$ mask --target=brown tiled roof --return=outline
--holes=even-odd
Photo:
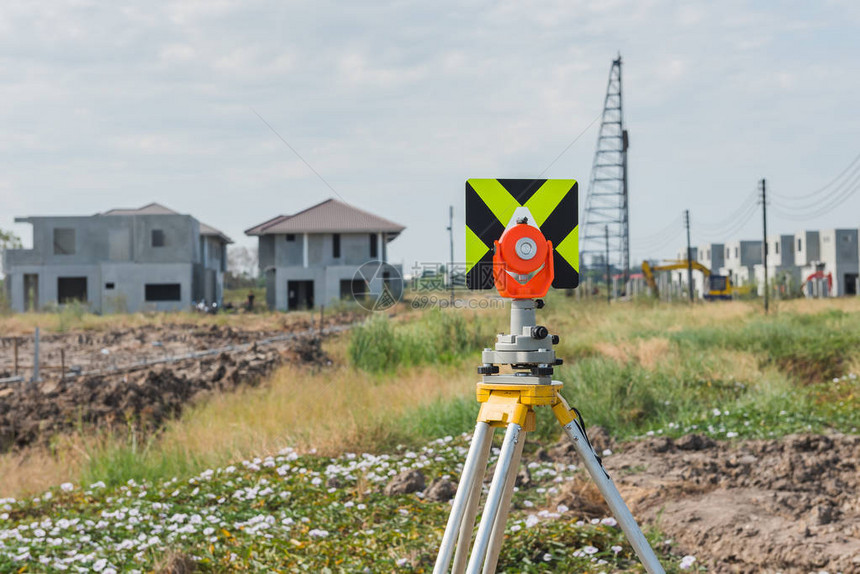
[[[119,216],[140,215],[180,215],[179,213],[158,203],[154,202],[138,208],[116,208],[105,212],[101,215],[111,216],[115,215]],[[199,222],[201,236],[216,236],[228,243],[233,243],[232,239],[227,236],[221,231],[202,222]]]
[[[372,214],[335,199],[330,199],[294,214],[278,216],[245,231],[246,235],[255,236],[274,234],[301,233],[339,233],[362,232],[384,232],[395,236],[406,228],[401,225]]]

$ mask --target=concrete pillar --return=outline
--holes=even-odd
[[[303,244],[303,250],[302,254],[303,258],[303,267],[306,268],[308,267],[308,241],[309,235],[306,233],[302,234]]]

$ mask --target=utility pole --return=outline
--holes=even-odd
[[[687,260],[688,282],[689,299],[692,304],[694,300],[692,272],[692,253],[690,227],[690,219],[689,208],[685,212],[685,222],[687,242]]]
[[[760,182],[761,186],[761,197],[763,220],[763,252],[764,286],[764,306],[765,314],[768,314],[769,306],[769,302],[768,267],[768,251],[767,228],[767,222],[766,207],[767,203],[766,190],[766,181],[763,177]]]
[[[450,304],[453,309],[454,303],[454,280],[453,269],[454,249],[453,226],[453,213],[454,209],[452,204],[449,208],[449,225],[446,229],[449,231],[450,245],[450,257],[448,267],[448,278],[450,293]]]
[[[608,225],[604,225],[605,237],[605,260],[606,276],[607,298],[607,302],[611,304],[611,295],[612,297],[610,282],[610,272],[609,249],[609,234]]]

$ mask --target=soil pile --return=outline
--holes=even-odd
[[[830,435],[792,435],[776,440],[753,440],[736,443],[717,442],[697,434],[677,439],[659,438],[624,445],[624,452],[609,456],[603,461],[635,515],[655,523],[670,536],[680,552],[693,555],[715,572],[750,572],[757,571],[806,572],[815,571],[860,572],[860,488],[860,436],[836,434]],[[609,513],[596,492],[590,494],[579,480],[567,486],[558,499],[573,508],[580,506],[584,514]],[[561,445],[548,452],[569,462],[576,456]]]
[[[27,383],[13,383],[0,390],[0,451],[48,440],[57,433],[83,425],[107,428],[126,425],[130,423],[151,429],[159,427],[166,420],[179,414],[185,404],[201,393],[215,391],[230,391],[242,385],[255,385],[278,365],[285,362],[319,365],[330,363],[323,351],[318,336],[305,335],[273,345],[257,345],[198,358],[129,370],[113,374],[61,378],[47,376],[42,382],[32,386]],[[207,345],[222,344],[226,341],[245,342],[250,335],[216,327],[206,330],[218,339],[196,336],[205,340]],[[102,345],[106,340],[101,336],[98,340]]]

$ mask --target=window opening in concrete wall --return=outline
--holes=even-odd
[[[354,298],[358,299],[363,298],[367,295],[368,290],[367,283],[361,279],[342,279],[340,282],[340,298],[348,300]]]
[[[286,241],[291,242],[295,241],[295,234],[286,234],[285,239],[286,237]]]
[[[53,250],[55,255],[60,255],[75,254],[76,250],[76,233],[74,228],[55,228],[53,231]]]
[[[370,244],[370,258],[374,258],[378,257],[378,244],[377,239],[378,239],[376,234],[369,234]]]
[[[779,242],[777,241],[774,245],[774,250],[775,254],[779,255]]]
[[[340,258],[341,254],[341,238],[340,234],[333,234],[332,253],[332,258]]]
[[[857,287],[858,289],[858,278],[860,275],[856,273],[846,273],[844,277],[844,294],[854,296],[858,294]]]
[[[147,302],[168,301],[181,301],[181,285],[178,283],[163,283],[161,284],[145,284],[145,299]]]
[[[88,299],[87,294],[87,277],[59,277],[57,287],[58,299],[58,303],[62,304],[71,303],[76,301],[85,303]]]
[[[128,229],[111,229],[108,233],[108,243],[109,259],[115,261],[125,261],[130,259],[130,235]]]
[[[296,281],[287,281],[288,310],[311,309],[314,305],[314,282],[311,280],[300,280]]]
[[[109,282],[105,283],[105,289],[108,290],[113,290],[115,287],[115,283],[113,282]]]
[[[798,252],[802,251],[802,239],[798,238],[797,241],[797,250]]]
[[[151,247],[165,247],[165,235],[163,229],[153,229],[151,233]]]
[[[39,309],[39,278],[38,274],[24,274],[23,278],[24,284],[24,307],[25,311],[34,311]]]

